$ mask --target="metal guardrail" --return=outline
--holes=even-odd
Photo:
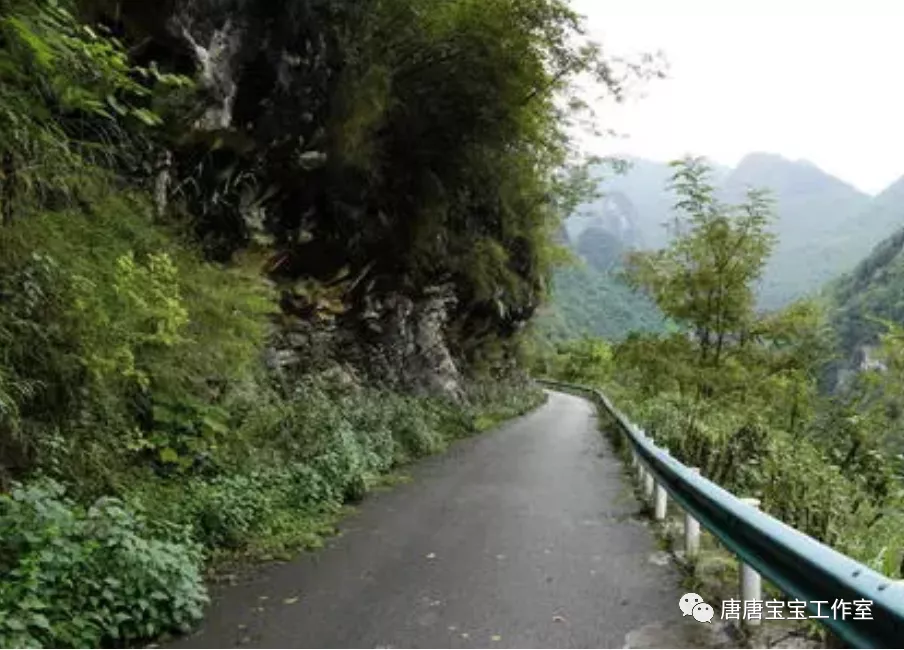
[[[749,505],[681,463],[664,450],[659,448],[622,414],[600,390],[557,381],[537,380],[545,385],[591,394],[611,416],[625,435],[638,459],[652,475],[657,485],[664,487],[670,497],[743,561],[791,597],[802,601],[828,601],[821,612],[810,611],[823,616],[836,599],[872,601],[872,620],[839,620],[834,617],[817,619],[852,647],[900,647],[904,642],[904,582],[896,582]]]

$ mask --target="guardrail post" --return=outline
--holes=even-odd
[[[667,510],[667,493],[665,489],[661,484],[657,483],[655,487],[654,516],[654,520],[661,521],[665,519]]]
[[[700,541],[700,524],[689,512],[685,512],[684,528],[685,542],[685,557],[689,560],[696,558],[699,553]],[[690,468],[692,472],[699,474],[700,468]]]
[[[654,478],[651,472],[646,468],[644,476],[644,495],[647,500],[650,500],[653,496],[655,484]]]
[[[762,582],[760,574],[748,565],[742,562],[740,568],[740,597],[743,604],[749,601],[762,601]],[[742,498],[741,501],[746,504],[759,509],[760,503],[759,499],[753,498]],[[746,619],[747,625],[759,625],[762,621],[759,619]]]
[[[654,520],[659,521],[664,520],[666,516],[668,499],[666,490],[660,482],[656,482],[655,487],[654,510]],[[662,451],[667,454],[669,449],[663,448]]]

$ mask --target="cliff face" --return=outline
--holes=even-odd
[[[536,247],[525,227],[505,225],[494,196],[485,201],[472,188],[489,184],[460,171],[473,169],[474,141],[507,115],[492,115],[493,107],[451,95],[463,89],[445,53],[451,45],[440,43],[435,53],[418,46],[417,16],[373,24],[370,3],[311,0],[253,2],[246,0],[173,0],[155,4],[108,1],[93,8],[93,14],[127,42],[136,61],[194,77],[198,87],[175,112],[166,141],[160,144],[152,181],[159,214],[186,214],[210,258],[223,261],[246,249],[265,253],[265,271],[281,290],[281,313],[270,356],[270,363],[285,370],[340,363],[374,379],[420,391],[459,395],[459,369],[482,357],[482,343],[490,336],[506,343],[532,315],[540,301],[544,280]],[[457,128],[436,107],[454,106],[461,123]],[[400,31],[398,50],[387,53],[386,34]],[[476,279],[477,272],[492,277],[489,283]]]
[[[461,372],[450,350],[447,331],[456,300],[453,287],[429,287],[418,300],[399,293],[367,298],[367,310],[346,318],[342,324],[319,322],[298,318],[284,318],[273,337],[267,353],[267,365],[280,376],[287,377],[313,370],[338,372],[348,380],[355,380],[359,374],[415,394],[442,395],[456,399],[462,397]],[[342,364],[343,368],[336,368],[337,361]]]

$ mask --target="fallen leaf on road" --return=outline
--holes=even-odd
[[[457,626],[453,625],[449,625],[451,626],[448,626],[448,630],[453,632],[457,630]]]
[[[237,626],[239,630],[243,630],[247,628],[247,625],[245,624],[240,624]]]
[[[269,596],[263,595],[262,595],[258,597],[259,600],[264,601],[269,599]]]
[[[563,616],[559,615],[554,615],[552,619],[554,623],[555,622],[565,622],[565,618]]]
[[[496,559],[501,560],[502,560],[506,559],[506,555],[502,554],[498,554],[497,556],[496,554]]]
[[[428,559],[434,559],[436,558],[436,554],[434,553],[430,553],[426,555],[427,560]]]
[[[469,639],[469,634],[467,633],[462,633],[461,636],[464,639]]]
[[[496,642],[502,641],[501,640],[501,636],[499,635],[492,635],[491,637],[491,641]]]
[[[289,605],[297,603],[299,601],[299,597],[295,596],[297,597],[292,597],[284,599],[283,602],[284,604]]]

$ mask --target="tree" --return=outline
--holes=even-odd
[[[717,200],[708,179],[710,169],[701,158],[688,158],[673,164],[672,188],[679,198],[672,228],[674,236],[668,248],[651,252],[634,252],[628,256],[626,275],[631,285],[648,293],[665,315],[679,325],[687,328],[695,343],[697,351],[696,364],[705,374],[699,387],[705,396],[712,392],[712,376],[725,367],[727,355],[746,346],[756,319],[754,290],[773,245],[773,236],[766,231],[771,215],[769,202],[764,192],[750,189],[746,202],[736,206],[726,205]]]
[[[578,340],[560,344],[558,351],[559,359],[559,367],[556,374],[567,382],[595,385],[600,385],[610,376],[612,369],[612,349],[604,340],[587,337]]]

